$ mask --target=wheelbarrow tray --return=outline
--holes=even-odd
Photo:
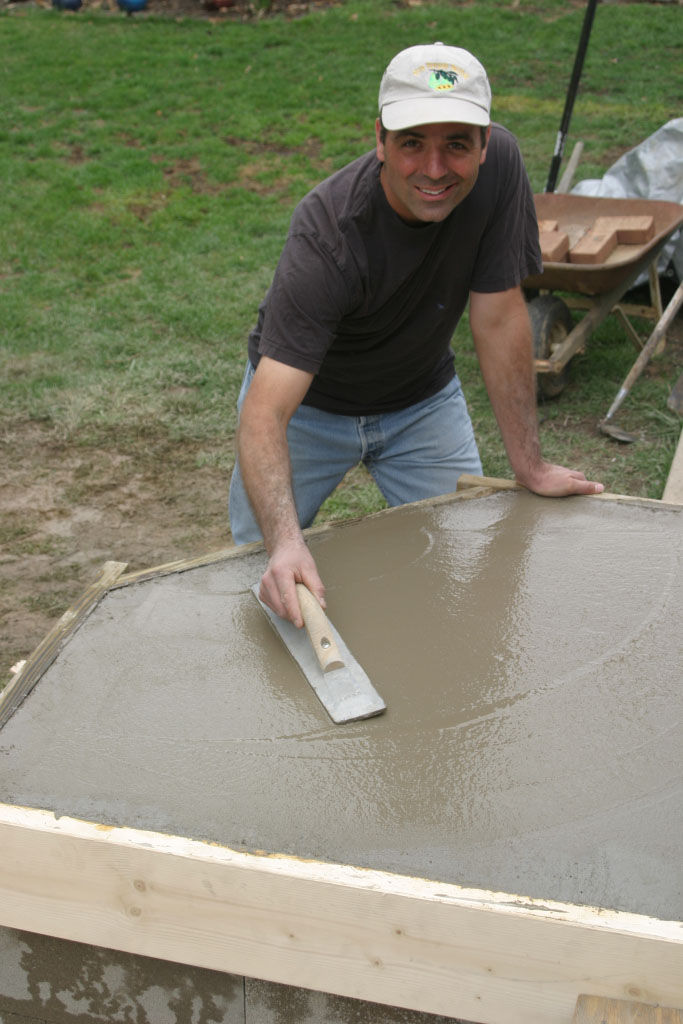
[[[672,234],[683,222],[683,207],[677,203],[633,198],[622,199],[582,196],[558,193],[543,193],[534,196],[538,220],[557,220],[559,231],[567,234],[572,246],[591,227],[598,216],[654,216],[655,235],[645,244],[618,244],[602,264],[577,264],[565,262],[544,262],[542,273],[524,280],[524,288],[576,292],[591,296],[600,295],[623,286],[622,296],[642,271],[641,264],[649,264]]]
[[[566,262],[545,262],[542,273],[528,278],[523,282],[524,289],[576,293],[587,297],[581,300],[581,308],[588,308],[588,312],[559,343],[551,344],[547,359],[540,352],[546,345],[534,343],[538,356],[533,363],[537,373],[558,375],[576,353],[582,350],[591,334],[617,306],[642,273],[650,272],[651,288],[653,276],[657,287],[657,309],[650,311],[663,319],[656,272],[656,260],[665,243],[683,222],[683,206],[676,203],[641,199],[619,199],[577,196],[567,194],[545,193],[534,196],[538,219],[557,221],[558,230],[568,234],[571,246],[589,229],[600,216],[633,216],[652,215],[655,227],[653,238],[643,244],[618,244],[601,264],[574,264]],[[558,394],[562,383],[547,384],[547,393]]]

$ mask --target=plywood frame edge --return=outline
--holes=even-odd
[[[488,493],[503,490],[514,490],[523,491],[527,490],[515,481],[510,479],[462,474],[458,482],[458,495],[461,491],[465,494],[471,489]],[[581,496],[582,495],[567,496],[583,500],[615,502],[641,505],[645,507],[657,507],[670,509],[672,503],[664,499],[654,499],[637,496],[606,492],[600,494]]]
[[[662,497],[663,502],[681,505],[683,504],[683,431],[682,429],[676,448]]]
[[[0,879],[0,925],[192,965],[428,1012],[497,1024],[559,1024],[570,1020],[579,993],[683,1007],[683,924],[613,911],[530,899],[364,869],[285,856],[243,852],[196,840],[57,817],[52,812],[0,804],[0,846],[4,854]]]

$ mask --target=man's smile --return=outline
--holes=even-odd
[[[453,187],[455,183],[450,184],[437,187],[432,187],[417,185],[415,187],[419,192],[427,196],[435,197],[439,197],[443,195]]]

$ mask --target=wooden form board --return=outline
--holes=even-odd
[[[682,430],[676,449],[663,494],[663,501],[679,504],[683,504],[683,432]]]
[[[683,1024],[683,1010],[620,1000],[606,999],[601,997],[581,995],[578,1000],[572,1024]]]
[[[683,1007],[683,926],[681,922],[473,888],[386,872],[276,854],[244,853],[222,844],[99,823],[6,804],[0,807],[0,848],[3,852],[3,871],[0,875],[0,925],[223,971],[434,1013],[496,1024],[569,1022],[578,994]],[[460,502],[515,487],[507,481],[464,479]],[[158,575],[189,568],[199,561],[150,570]],[[111,583],[112,590],[147,575],[141,572]],[[618,498],[655,509],[662,503]],[[601,496],[594,501],[613,502],[615,497]],[[452,496],[428,504],[454,501]]]
[[[497,1024],[530,1024],[569,1021],[580,993],[671,1005],[683,1005],[683,927],[677,923],[591,908],[549,903],[350,867],[275,856],[258,856],[181,838],[54,817],[51,813],[2,805],[0,809],[0,846],[4,856],[0,879],[0,924],[154,957],[435,1013]]]

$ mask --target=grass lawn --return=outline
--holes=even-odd
[[[93,576],[93,566],[126,545],[143,564],[188,555],[229,539],[224,504],[233,457],[234,405],[245,358],[247,334],[275,266],[294,204],[316,182],[372,146],[378,82],[385,64],[401,47],[436,38],[471,48],[490,70],[494,117],[512,129],[520,141],[534,190],[543,191],[583,18],[583,3],[480,0],[476,3],[350,0],[291,19],[280,16],[258,19],[127,17],[102,10],[71,15],[20,5],[0,11],[0,177],[0,370],[3,382],[0,435],[7,482],[0,504],[1,569],[9,587],[1,608],[2,674],[36,642],[36,635]],[[545,455],[580,468],[615,492],[660,497],[681,426],[665,402],[681,367],[681,330],[640,379],[618,415],[619,423],[639,436],[637,445],[619,446],[595,432],[636,355],[619,325],[607,322],[570,366],[569,383],[561,397],[539,409]],[[680,12],[676,4],[604,3],[597,12],[570,134],[586,144],[578,178],[600,176],[619,156],[680,112]],[[453,338],[457,365],[464,380],[487,474],[506,476],[510,472],[478,373],[466,321]],[[357,470],[324,507],[323,518],[356,515],[382,507],[381,499],[363,472]],[[98,534],[92,517],[109,508],[121,517],[118,529],[107,519]]]

